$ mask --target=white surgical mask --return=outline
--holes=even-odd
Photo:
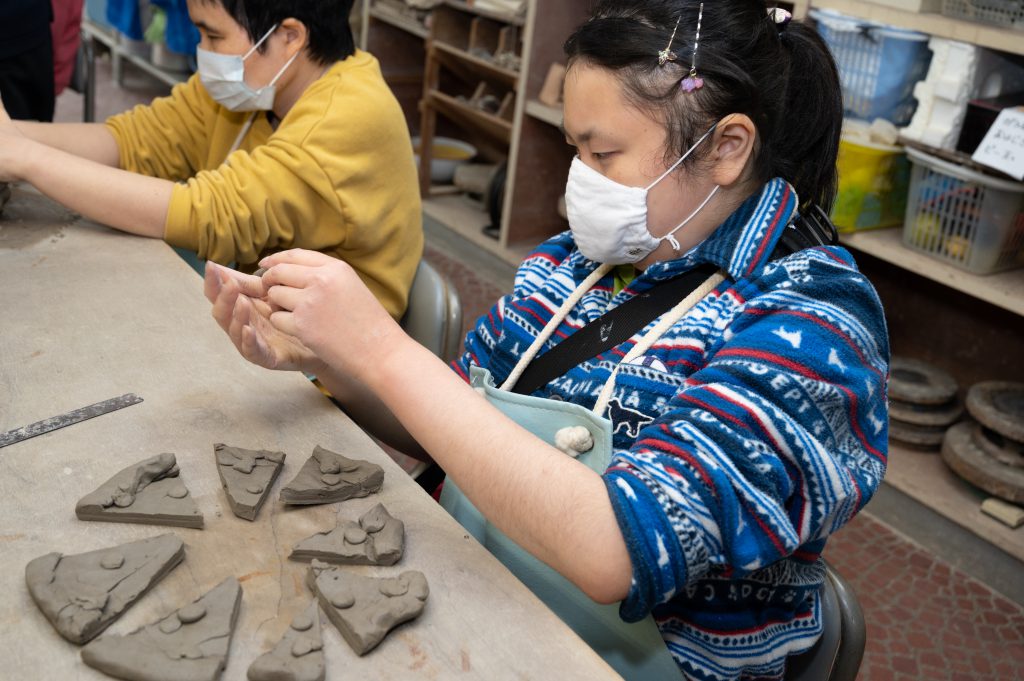
[[[292,56],[274,77],[268,85],[254,90],[244,80],[244,61],[277,29],[277,23],[244,55],[225,55],[197,48],[197,61],[200,78],[204,86],[212,98],[230,111],[249,111],[272,110],[275,94],[275,83],[298,56],[298,52]]]
[[[655,238],[647,227],[647,193],[681,164],[716,129],[717,123],[702,136],[670,167],[658,178],[646,187],[630,187],[614,181],[585,164],[578,156],[572,161],[566,189],[566,206],[570,227],[579,250],[587,258],[604,264],[628,264],[638,262],[657,249],[662,241],[668,240],[677,252],[681,249],[673,234],[690,222],[710,201],[720,188],[717,184],[700,205],[684,220],[664,236]]]

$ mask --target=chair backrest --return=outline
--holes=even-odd
[[[425,260],[421,260],[411,288],[407,310],[400,323],[407,334],[447,363],[457,356],[462,340],[463,315],[458,293],[445,276]]]
[[[827,571],[821,594],[821,606],[823,622],[823,633],[818,642],[808,652],[788,659],[786,681],[856,681],[866,642],[866,632],[863,612],[852,588],[831,566],[826,565]]]

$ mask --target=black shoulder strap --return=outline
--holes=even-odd
[[[705,264],[678,277],[657,284],[581,328],[550,350],[534,359],[527,367],[513,388],[512,392],[529,395],[572,368],[622,343],[684,299],[719,269],[716,265]],[[826,214],[815,205],[791,223],[784,231],[771,257],[775,260],[808,247],[833,244],[838,241],[836,230]]]

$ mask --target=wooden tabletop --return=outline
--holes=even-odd
[[[534,679],[615,678],[614,672],[480,545],[471,538],[368,437],[301,375],[263,370],[244,362],[212,319],[200,278],[161,241],[124,235],[81,220],[34,193],[18,190],[0,220],[0,433],[126,393],[137,393],[145,402],[0,449],[0,649],[4,679],[106,679],[80,661],[79,648],[60,637],[33,603],[23,582],[26,563],[52,550],[71,555],[168,532],[156,526],[77,521],[75,502],[127,465],[162,452],[175,453],[185,482],[205,517],[205,530],[169,528],[186,542],[186,559],[106,631],[127,633],[188,603],[231,575],[239,578],[245,593],[224,679],[243,679],[250,662],[275,644],[292,619],[313,598],[304,583],[307,566],[287,559],[295,542],[334,525],[338,515],[354,519],[380,501],[407,526],[405,557],[396,566],[346,568],[367,575],[391,576],[412,568],[425,573],[431,593],[423,615],[393,631],[378,648],[360,659],[323,618],[328,678],[372,679],[525,678]],[[292,478],[316,445],[377,463],[385,469],[384,489],[377,495],[324,506],[284,508],[277,497],[282,483]],[[213,444],[287,452],[284,471],[255,523],[232,515],[218,479]]]

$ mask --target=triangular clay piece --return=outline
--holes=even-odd
[[[393,565],[402,557],[404,546],[404,523],[390,515],[382,504],[377,504],[356,521],[340,520],[334,529],[314,535],[300,542],[294,548],[289,558],[300,561],[319,559],[330,563],[356,565]]]
[[[380,466],[366,461],[350,459],[318,446],[293,480],[281,490],[281,499],[285,504],[306,505],[330,503],[342,501],[355,497],[365,497],[380,490],[383,482],[384,472]]]
[[[282,452],[259,450],[249,450],[232,447],[222,444],[214,444],[214,450],[221,481],[233,513],[240,518],[253,521],[269,495],[270,489],[281,471],[286,455]]]
[[[278,644],[272,649],[255,660],[248,669],[247,677],[251,681],[325,681],[325,665],[318,602],[314,599],[304,611],[296,616]]]
[[[420,571],[407,571],[394,578],[376,578],[357,575],[314,559],[307,577],[307,583],[316,595],[324,612],[356,653],[362,656],[378,645],[391,629],[420,615],[424,608],[429,592],[427,581]]]
[[[33,600],[58,632],[72,643],[83,644],[92,639],[113,622],[177,565],[184,558],[184,544],[175,534],[164,534],[155,537],[85,553],[70,555],[51,553],[32,560],[26,567],[26,583]]]
[[[174,454],[164,453],[137,463],[119,472],[93,492],[82,498],[76,506],[77,517],[82,520],[167,525],[191,528],[202,528],[203,517],[180,477]]]
[[[126,635],[108,635],[100,637],[83,648],[81,655],[86,664],[108,675],[131,681],[216,681],[226,665],[227,656],[241,601],[242,590],[238,581],[232,576],[197,600],[162,619]]]

